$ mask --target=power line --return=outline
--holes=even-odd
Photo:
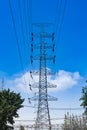
[[[60,4],[58,1],[58,3],[60,6],[57,5],[58,8],[59,6],[59,10],[57,11],[60,11],[56,13],[58,13],[57,22],[56,24],[55,22],[56,26],[55,29],[56,41],[57,42],[56,47],[57,48],[58,48],[58,44],[60,39],[61,30],[64,18],[66,8],[67,2],[67,0],[64,1],[60,0]],[[62,8],[62,3],[64,3],[63,7],[63,11],[61,8]],[[61,15],[60,16],[60,14],[61,14]],[[57,30],[58,30],[58,31],[57,32]],[[57,53],[57,52],[56,51],[56,53]],[[56,50],[57,50],[57,49],[56,49]]]
[[[64,6],[61,18],[61,20],[59,28],[59,37],[60,37],[62,25],[63,23],[65,13],[67,2],[67,0],[64,1]]]
[[[55,20],[55,33],[57,34],[58,27],[60,22],[61,10],[62,4],[62,0],[58,0],[57,3],[56,11]]]
[[[30,121],[31,122],[35,122],[37,120],[16,120],[14,121],[23,122],[21,121],[26,122]],[[66,119],[62,117],[63,118],[59,117],[61,118],[53,118],[49,120],[57,120]]]
[[[32,29],[32,1],[30,0],[29,1],[28,5],[29,3],[29,12],[30,16],[29,14],[30,18],[29,16],[30,21],[29,19],[30,23],[29,21],[30,25],[30,33]]]
[[[16,120],[14,121],[23,122],[21,121],[25,122],[29,122],[27,121],[34,122],[37,120]],[[52,120],[61,120],[66,118],[51,118],[53,119],[49,119]]]
[[[64,120],[66,118],[62,117],[57,117],[59,118],[52,118],[49,120]],[[33,120],[16,120],[14,121],[23,122],[21,121],[26,122],[30,122],[28,121],[33,122],[35,122],[35,120],[31,119]],[[79,116],[78,116],[76,117],[81,117]],[[66,119],[68,119],[67,117]]]
[[[28,32],[29,38],[31,41],[30,35],[31,37],[32,24],[32,4],[31,0],[27,0],[27,7],[26,11],[27,9],[27,14],[28,26]]]
[[[74,107],[76,108],[48,108],[51,110],[84,110],[84,108]],[[34,108],[38,108],[39,107],[31,106],[24,105],[24,107]]]
[[[15,21],[12,7],[11,2],[11,0],[9,0],[9,6],[11,14],[13,25],[15,35],[16,41],[17,46],[18,50],[19,57],[22,70],[24,71],[24,66],[23,65],[21,53],[19,44],[18,35],[17,34]],[[26,86],[27,87],[25,79],[25,75],[24,77],[24,81]],[[28,96],[28,92],[27,90],[27,94]],[[23,74],[24,74],[24,73],[23,72]]]
[[[11,3],[11,1],[9,0],[9,5],[12,19],[14,31],[16,40],[16,42],[18,50],[19,57],[22,70],[24,70],[22,59],[20,48],[19,43],[18,37],[16,29],[15,21],[14,18],[13,11]]]
[[[27,13],[28,9],[27,11],[27,3],[28,5],[27,1],[29,0],[25,0],[23,1],[24,5],[24,12],[25,24],[26,31],[27,37],[27,41],[28,39],[28,26],[27,15],[28,11]]]
[[[23,21],[22,18],[21,9],[20,5],[21,6],[20,4],[20,0],[18,0],[18,6],[20,19],[21,25],[22,35],[23,39],[24,49],[26,61],[26,63],[28,63],[26,50],[26,44],[24,36]]]
[[[30,35],[31,33],[30,32],[31,32],[30,25],[31,25],[31,19],[28,18],[28,14],[29,16],[32,16],[32,13],[31,13],[31,8],[29,8],[29,5],[31,7],[31,2],[30,3],[28,3],[30,0],[23,0],[23,4],[25,5],[23,7],[24,7],[24,18],[25,18],[25,27],[26,29],[25,30],[26,30],[26,34],[28,35],[26,36],[27,40],[26,43],[27,43],[27,47],[26,50],[27,51],[26,53],[28,58],[28,67],[30,63],[29,61],[29,58],[30,56],[29,56],[30,45],[29,44],[30,44],[30,41],[29,40],[31,40]],[[29,72],[28,68],[26,69],[27,72]],[[21,15],[21,19],[22,19],[22,15]],[[30,98],[28,98],[29,100]],[[30,15],[29,15],[30,12]],[[29,74],[28,77],[29,77]],[[21,8],[20,8],[21,9]],[[29,8],[29,9],[28,8]],[[21,12],[21,11],[20,11]],[[23,23],[23,22],[22,23]],[[29,83],[28,83],[29,84]]]

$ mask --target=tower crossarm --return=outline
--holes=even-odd
[[[33,56],[31,57],[33,61],[34,60],[45,60],[43,59],[48,60],[54,60],[55,56],[51,56],[47,55],[43,56],[45,55],[36,55],[38,56]]]
[[[57,98],[53,97],[54,96],[47,95],[47,99],[45,96],[46,95],[42,96],[43,99],[40,100],[47,101],[47,100],[50,101],[57,101]],[[38,101],[39,97],[39,95],[37,95],[33,97],[32,96],[31,101]],[[43,97],[44,97],[45,98],[43,98]]]
[[[58,86],[51,83],[47,82],[47,88],[56,88]],[[39,88],[39,86],[38,82],[36,82],[30,86],[32,86],[32,88]]]
[[[55,45],[55,44],[51,45],[45,45],[41,48],[46,49],[53,49]],[[41,45],[39,44],[34,44],[36,45],[31,44],[31,48],[36,49],[40,49]],[[46,43],[45,42],[45,44],[46,44]]]
[[[52,38],[52,34],[45,32],[40,33],[42,34],[38,33],[33,33],[33,35],[31,36],[38,38],[41,36],[44,38]]]
[[[30,74],[37,76],[36,75],[38,76],[39,75],[39,71],[35,70],[34,71],[30,71]],[[47,75],[55,75],[56,73],[49,70],[48,69],[47,67]]]

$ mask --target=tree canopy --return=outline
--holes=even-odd
[[[24,99],[21,99],[20,93],[16,94],[16,93],[12,91],[11,93],[10,89],[6,90],[5,88],[4,90],[0,91],[0,129],[3,130],[9,130],[10,126],[8,126],[8,123],[12,125],[13,125],[14,121],[15,120],[12,118],[16,117],[15,118],[19,117],[18,113],[16,112],[22,107],[23,107],[22,103],[24,102]]]
[[[85,109],[85,113],[87,116],[87,84],[86,86],[82,88],[82,97],[79,99],[82,101],[81,106],[83,106]],[[86,80],[86,82],[87,82],[87,81]]]

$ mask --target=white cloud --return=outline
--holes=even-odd
[[[51,82],[57,85],[57,89],[58,91],[61,90],[67,89],[72,87],[78,85],[79,81],[81,78],[80,74],[78,73],[80,72],[73,72],[75,73],[65,71],[63,70],[59,70],[61,71],[57,72],[55,77],[52,81],[51,76],[48,80],[50,81],[48,82]]]
[[[52,91],[57,92],[61,90],[61,91],[67,89],[68,89],[75,86],[79,86],[80,82],[82,81],[82,77],[80,76],[79,72],[69,72],[64,70],[60,70],[53,76],[55,77],[51,76],[48,76],[48,82],[52,83],[53,84],[57,85],[57,88],[51,89],[48,91]],[[33,95],[31,90],[31,94],[29,88],[29,83],[34,84],[32,83],[38,82],[39,78],[38,76],[34,75],[33,76],[33,80],[31,77],[29,72],[27,72],[23,74],[18,74],[12,77],[10,78],[12,79],[6,79],[5,82],[5,87],[15,91],[18,92],[24,93],[23,97],[24,97],[26,100],[27,95],[26,92],[29,91],[29,95],[31,98]],[[72,107],[72,101],[75,107],[76,105],[77,107],[78,102],[79,102],[76,96],[75,97],[75,101],[73,98],[69,97],[68,99],[63,97],[64,98],[59,98],[58,103],[53,102],[51,106],[52,107],[66,107],[71,105]],[[30,108],[25,108],[25,107],[19,110],[20,119],[33,119],[35,113],[34,114],[34,110]],[[65,110],[63,113],[63,111],[58,113],[58,110],[55,115],[57,116],[55,117],[63,117],[63,115],[65,114]],[[52,110],[51,112],[51,117],[53,118],[54,116],[54,112]],[[24,101],[26,102],[23,104],[28,104],[27,100]],[[78,111],[77,113],[79,113]],[[50,69],[49,70],[50,72]],[[32,93],[32,96],[31,95]],[[67,95],[68,97],[68,94]],[[30,104],[29,105],[30,107]],[[53,112],[53,115],[52,113]],[[27,114],[28,113],[30,114]]]
[[[56,91],[55,90],[57,91],[67,89],[72,87],[78,85],[81,78],[80,74],[78,73],[80,72],[69,72],[62,70],[61,70],[57,72],[55,76],[54,74],[54,78],[53,76],[48,76],[48,82],[52,83],[53,84],[57,85],[57,88],[53,89],[51,90],[54,91],[52,90]],[[19,75],[14,76],[14,78],[12,79],[7,79],[6,82],[6,88],[8,87],[14,90],[21,91],[19,92],[24,91],[24,92],[29,91],[29,83],[34,84],[36,82],[38,82],[39,78],[38,76],[34,75],[33,76],[33,80],[32,78],[32,77],[31,77],[29,72],[26,72],[26,73]]]

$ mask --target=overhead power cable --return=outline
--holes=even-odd
[[[56,13],[55,18],[55,25],[54,23],[55,27],[55,34],[57,34],[57,32],[59,25],[61,18],[60,20],[61,15],[62,5],[62,0],[58,0],[57,3],[56,11],[55,15]]]
[[[27,4],[28,4],[27,1],[29,0],[23,0],[24,8],[24,13],[25,25],[26,31],[27,43],[28,41],[28,18],[27,13],[28,15]]]
[[[56,40],[55,40],[57,44],[56,45],[56,49],[57,51],[59,41],[60,39],[61,31],[64,19],[66,8],[67,4],[67,0],[62,1],[64,0],[60,0],[61,1],[56,4],[58,4],[57,7],[58,7],[56,15],[56,19],[55,22],[56,20],[55,25],[56,25],[55,30],[55,35],[56,39],[55,37]],[[63,3],[64,3],[64,4],[63,5]],[[63,8],[63,9],[62,10],[62,8]],[[59,0],[58,0],[58,1],[59,1]]]
[[[35,122],[37,120],[32,120],[34,119],[30,120],[16,120],[14,121],[21,122],[23,121],[24,122]],[[62,117],[63,118],[53,118],[49,120],[57,120],[66,119]]]
[[[65,14],[67,2],[67,0],[65,0],[64,3],[64,7],[62,13],[61,20],[59,24],[59,26],[58,33],[59,31],[58,37],[58,41],[61,33],[61,29],[63,24]]]
[[[84,110],[84,108],[80,108],[77,107],[73,108],[50,108],[50,110]],[[36,108],[38,108],[34,106],[30,106],[24,105],[24,107]]]
[[[13,25],[15,35],[16,41],[17,46],[18,50],[19,59],[22,70],[24,71],[24,65],[23,67],[22,57],[20,49],[18,37],[16,27],[14,16],[12,7],[11,2],[11,0],[9,0],[9,6],[11,14]],[[27,89],[27,87],[25,77],[24,75],[24,81]],[[28,94],[28,89],[27,91],[27,96]],[[24,74],[24,73],[23,72],[23,74]],[[29,97],[29,96],[28,95],[28,97]]]
[[[64,117],[60,117],[56,118],[52,118],[49,120],[64,120],[66,118]],[[37,121],[36,120],[32,120],[34,119],[30,120],[16,120],[14,121],[23,122],[21,121],[26,122],[30,122],[28,121],[33,122]],[[81,116],[77,116],[75,117],[79,117]],[[68,119],[67,117],[66,119]]]
[[[33,1],[29,0],[28,7],[29,5],[28,9],[29,7],[29,17],[30,29],[29,27],[30,31],[28,32],[31,32],[32,28],[32,2]]]
[[[24,47],[25,58],[26,60],[26,65],[28,62],[26,50],[26,44],[24,35],[23,22],[22,18],[21,9],[20,0],[18,0],[18,6],[20,19],[21,25],[22,34]]]
[[[14,31],[16,39],[16,42],[18,50],[19,57],[22,70],[24,70],[22,59],[20,48],[19,44],[18,35],[17,34],[15,22],[13,12],[11,2],[11,0],[9,0],[9,5],[12,19]]]
[[[28,25],[29,38],[29,42],[31,42],[31,38],[32,26],[32,1],[31,0],[27,0],[29,1],[27,3],[29,4],[27,6],[28,10],[27,8],[28,12],[28,23],[29,27]],[[29,45],[29,50],[30,48],[30,43]]]

